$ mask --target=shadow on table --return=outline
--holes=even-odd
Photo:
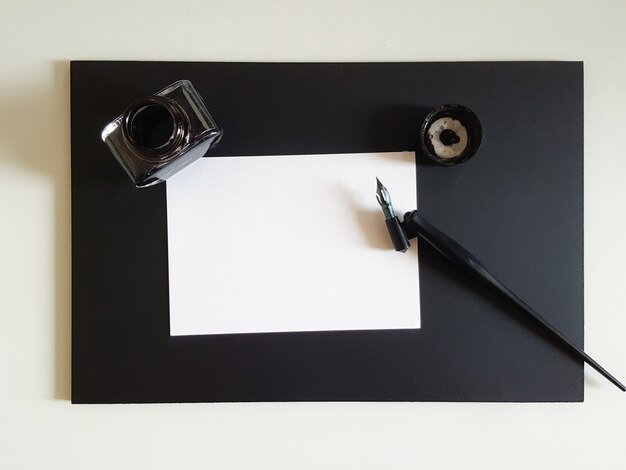
[[[51,87],[38,88],[33,85],[6,89],[0,92],[0,106],[1,112],[0,139],[5,150],[0,155],[2,163],[23,168],[51,181],[53,199],[50,203],[53,209],[54,223],[52,232],[54,252],[54,353],[53,362],[54,376],[53,399],[70,400],[70,372],[71,286],[70,169],[70,138],[69,61],[55,61],[50,64],[52,71]],[[34,285],[33,295],[37,295]]]

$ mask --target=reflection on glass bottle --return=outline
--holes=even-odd
[[[106,126],[102,133],[101,137],[137,187],[145,187],[161,182],[204,155],[211,148],[218,143],[223,133],[210,114],[201,97],[189,81],[182,80],[174,83],[155,94],[131,103],[124,113]]]

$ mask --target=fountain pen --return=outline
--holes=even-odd
[[[395,214],[389,193],[384,185],[376,178],[377,183],[376,196],[384,214],[387,227],[395,250],[405,252],[410,245],[409,240],[417,236],[432,246],[435,250],[461,267],[468,273],[477,277],[522,309],[533,320],[551,333],[554,339],[556,340],[597,371],[622,391],[626,391],[626,387],[550,323],[515,294],[486,269],[484,265],[471,253],[450,237],[435,227],[422,217],[417,210],[405,214],[402,223]]]

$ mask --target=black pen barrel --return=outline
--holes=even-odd
[[[418,236],[428,243],[440,253],[476,275],[497,290],[522,309],[532,318],[549,331],[564,345],[571,350],[574,354],[592,367],[622,391],[626,391],[626,387],[550,323],[538,313],[517,296],[508,288],[492,275],[476,257],[450,237],[435,227],[422,217],[418,212],[414,211],[406,215],[402,224],[408,238]]]
[[[395,251],[404,252],[410,247],[410,243],[406,235],[398,218],[394,217],[385,220],[386,224],[390,238],[394,247]]]

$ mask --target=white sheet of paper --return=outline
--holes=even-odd
[[[375,197],[375,177],[379,177],[391,192],[397,215],[416,208],[416,172],[414,152],[388,153],[204,158],[167,181],[167,193],[169,261],[170,335],[416,328],[420,327],[418,267],[416,243],[404,254],[394,252],[386,228],[383,215]]]

